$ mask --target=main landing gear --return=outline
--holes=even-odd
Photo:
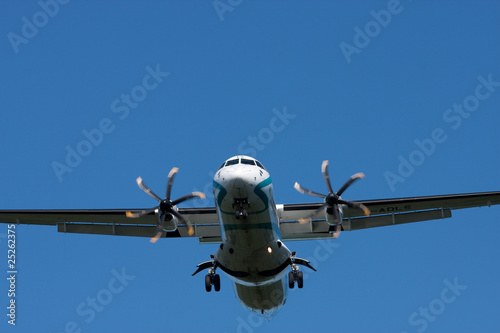
[[[218,292],[220,291],[220,276],[216,273],[217,263],[213,255],[211,255],[212,260],[204,262],[198,265],[197,266],[197,270],[191,275],[193,276],[205,269],[208,269],[208,273],[205,277],[205,288],[207,292],[211,292],[213,286],[215,291]]]
[[[299,289],[303,288],[303,272],[298,270],[298,268],[294,269],[292,267],[292,271],[289,272],[289,288],[292,289],[294,288],[295,282],[297,282],[297,285]]]
[[[220,276],[217,274],[215,274],[215,268],[210,268],[208,273],[205,277],[205,288],[208,293],[212,290],[212,286],[213,286],[215,291],[218,292],[220,291]]]
[[[293,289],[296,281],[299,289],[303,289],[303,272],[299,270],[299,266],[297,265],[302,265],[307,267],[313,270],[313,272],[317,270],[311,266],[309,262],[307,260],[295,257],[296,253],[296,251],[292,252],[292,256],[290,259],[290,265],[292,270],[290,271],[288,276],[289,280],[289,289]]]

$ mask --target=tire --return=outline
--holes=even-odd
[[[210,275],[206,275],[205,278],[205,288],[207,292],[210,292],[212,288],[212,284],[211,277]]]
[[[299,270],[297,280],[297,284],[299,289],[303,288],[303,273],[304,272],[300,271]]]
[[[293,272],[289,272],[289,276],[288,274],[289,280],[289,288],[292,289],[294,288],[295,280],[295,276],[294,278]]]
[[[214,290],[217,292],[221,291],[220,290],[220,276],[217,274],[215,274],[213,280]]]

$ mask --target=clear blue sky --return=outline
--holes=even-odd
[[[168,172],[174,165],[180,168],[172,195],[179,196],[211,183],[212,172],[228,157],[241,153],[253,154],[271,171],[277,203],[295,203],[315,201],[293,190],[294,181],[321,192],[326,189],[319,169],[324,158],[330,160],[332,178],[337,188],[353,173],[363,171],[367,176],[343,194],[346,199],[355,200],[500,190],[499,168],[500,114],[500,3],[496,1],[366,1],[362,2],[286,1],[70,1],[66,2],[0,1],[0,139],[1,209],[56,208],[142,208],[156,205],[134,182],[139,175],[157,192],[163,193]],[[271,323],[254,316],[239,305],[228,277],[222,276],[222,292],[206,294],[202,275],[190,277],[197,264],[208,259],[217,246],[199,245],[195,239],[161,240],[154,246],[147,239],[61,234],[53,227],[21,226],[17,228],[17,326],[7,325],[7,226],[0,226],[0,332],[200,332],[262,332],[291,331],[374,332],[471,332],[500,330],[499,207],[455,211],[450,220],[343,233],[332,243],[288,242],[288,247],[300,256],[317,262],[318,273],[307,272],[304,290],[291,290],[287,304]],[[106,303],[99,311],[89,311],[88,299],[99,297]],[[214,206],[210,198],[189,206]],[[117,274],[129,278],[118,283]],[[453,292],[447,284],[459,285]]]

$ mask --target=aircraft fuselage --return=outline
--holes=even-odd
[[[273,187],[269,173],[257,162],[260,166],[256,164],[254,159],[246,156],[239,156],[229,159],[216,173],[213,180],[215,201],[220,221],[222,238],[223,242],[215,255],[215,259],[219,267],[234,281],[236,294],[241,303],[250,310],[267,317],[272,317],[286,301],[288,286],[287,269],[290,265],[291,252],[281,241],[279,226],[279,220],[273,195]]]

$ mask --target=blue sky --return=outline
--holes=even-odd
[[[4,1],[0,1],[0,111],[0,169],[2,177],[0,209],[73,208],[142,208],[156,205],[134,182],[139,175],[158,193],[164,191],[167,174],[174,165],[180,168],[172,195],[179,196],[194,190],[205,190],[210,198],[188,206],[213,206],[210,195],[211,173],[228,157],[244,152],[255,156],[271,171],[277,203],[314,202],[292,189],[295,181],[318,191],[326,191],[320,171],[321,162],[328,158],[334,187],[339,187],[350,175],[362,171],[367,175],[344,194],[345,199],[356,200],[499,190],[500,60],[500,3],[493,1],[366,1],[362,2],[208,1]],[[254,316],[239,305],[228,277],[222,276],[222,292],[206,294],[202,275],[190,277],[197,264],[208,259],[217,246],[199,245],[195,239],[161,240],[153,246],[147,239],[61,234],[51,227],[17,226],[17,326],[7,325],[7,226],[0,226],[1,269],[0,274],[0,332],[155,332],[196,331],[223,332],[327,331],[350,332],[462,332],[499,330],[500,290],[498,207],[454,211],[450,220],[344,233],[335,242],[288,242],[288,248],[317,263],[318,273],[307,271],[304,290],[291,290],[287,304],[271,323]],[[88,301],[98,296],[106,304],[91,312]]]

